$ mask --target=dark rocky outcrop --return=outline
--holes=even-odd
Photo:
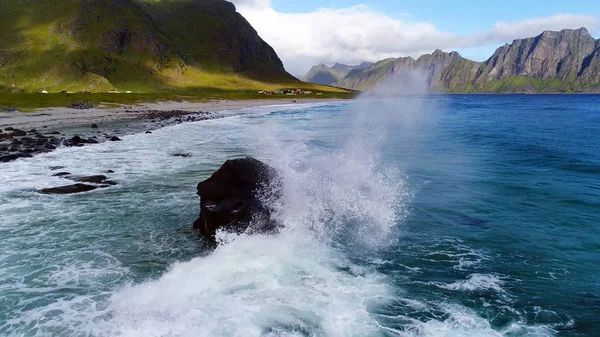
[[[61,186],[57,187],[49,188],[43,188],[40,192],[44,194],[72,194],[90,191],[98,188],[98,186],[90,185],[89,184],[77,183],[77,184]]]
[[[112,131],[110,135],[97,130],[91,131],[94,135],[83,136],[78,134],[68,136],[58,131],[53,131],[42,133],[35,129],[29,131],[25,131],[11,127],[7,127],[3,130],[0,130],[0,162],[7,162],[16,160],[20,158],[26,158],[36,154],[49,152],[61,146],[68,147],[80,147],[92,144],[97,144],[106,141],[118,141],[122,139],[119,136],[130,133],[129,123]],[[182,110],[144,110],[134,111],[126,109],[125,112],[129,114],[135,115],[134,120],[138,127],[144,129],[149,127],[156,128],[168,125],[173,125],[188,122],[194,122],[217,118],[221,118],[221,115],[207,112]],[[162,120],[160,122],[156,121],[158,119]],[[136,132],[141,132],[140,128]],[[103,136],[98,136],[98,134],[103,134]],[[97,129],[92,126],[91,129]]]
[[[252,222],[252,230],[258,232],[273,231],[276,227],[274,222],[271,218],[269,206],[265,204],[265,193],[273,191],[277,182],[277,175],[275,170],[269,166],[251,157],[239,159],[228,160],[208,179],[198,184],[197,188],[200,199],[200,217],[194,224],[194,228],[207,238],[214,239],[215,233],[221,229],[237,232],[247,230]]]
[[[90,101],[80,101],[82,102],[77,102],[69,103],[68,106],[69,108],[83,110],[87,109],[91,109],[94,107],[92,102]]]
[[[0,156],[0,162],[7,162],[15,160],[21,158],[27,158],[32,157],[32,155],[28,153],[16,153],[12,154],[8,154],[3,156]]]
[[[65,175],[61,175],[65,178],[76,182],[86,183],[90,183],[103,185],[102,187],[117,185],[117,183],[111,180],[107,177],[103,175],[81,176],[73,176],[69,174]]]
[[[192,154],[188,153],[177,153],[173,154],[174,157],[178,157],[187,158],[192,156]]]
[[[52,176],[64,178],[78,183],[75,184],[42,189],[39,193],[48,194],[72,194],[90,191],[100,188],[106,188],[117,184],[116,182],[109,180],[105,175],[79,176],[73,176],[68,172],[58,172]]]
[[[14,112],[18,110],[17,108],[9,106],[0,106],[0,112]]]
[[[73,177],[68,178],[70,179],[78,182],[97,183],[102,183],[107,180],[109,178],[103,175],[93,175],[93,176]]]
[[[19,137],[26,136],[27,132],[24,131],[19,129],[13,129],[11,135],[14,137]]]

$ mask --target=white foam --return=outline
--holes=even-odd
[[[467,280],[459,281],[447,284],[437,284],[439,287],[451,290],[464,291],[492,290],[502,293],[506,292],[502,289],[504,282],[500,277],[496,275],[484,274],[471,274]]]
[[[449,316],[442,320],[432,319],[425,321],[420,321],[412,319],[407,319],[413,322],[406,325],[404,330],[385,328],[396,335],[404,337],[504,337],[513,336],[546,337],[555,335],[550,328],[542,326],[528,326],[523,323],[515,323],[505,329],[499,330],[495,330],[486,319],[480,317],[474,312],[461,306],[442,304],[438,307]]]
[[[378,326],[368,312],[369,306],[385,301],[391,291],[384,277],[370,270],[350,264],[339,253],[316,242],[289,235],[274,236],[241,236],[220,247],[210,256],[174,265],[170,271],[159,280],[126,289],[112,297],[110,307],[113,318],[97,332],[101,335],[138,336],[304,336],[303,331],[309,331],[313,334],[327,336],[368,336],[378,332]],[[354,269],[360,273],[348,272]]]
[[[25,230],[29,219],[70,218],[92,206],[83,196],[65,197],[39,196],[26,191],[65,182],[52,176],[47,166],[62,165],[78,174],[98,174],[99,169],[113,169],[120,185],[97,193],[107,193],[144,183],[147,178],[164,185],[170,175],[196,171],[198,167],[215,168],[225,159],[245,153],[256,155],[282,171],[283,198],[272,207],[285,227],[277,236],[255,236],[220,234],[224,243],[211,255],[175,264],[159,278],[135,285],[120,285],[120,290],[91,289],[89,293],[72,295],[56,300],[51,292],[67,287],[101,286],[105,269],[117,276],[128,271],[109,255],[97,252],[104,262],[96,264],[58,256],[60,263],[51,272],[45,271],[43,282],[54,284],[56,289],[47,289],[46,305],[11,313],[17,315],[0,328],[14,336],[74,335],[106,337],[165,336],[376,336],[387,334],[404,336],[503,336],[504,332],[495,332],[486,320],[462,306],[448,306],[402,297],[401,291],[387,278],[370,267],[352,263],[341,249],[375,249],[392,244],[411,197],[402,172],[381,166],[377,153],[388,123],[396,117],[382,114],[371,120],[364,115],[349,123],[343,139],[327,138],[340,141],[333,150],[313,149],[307,143],[314,135],[300,129],[301,122],[289,127],[271,124],[260,117],[278,109],[263,108],[246,111],[257,114],[167,127],[146,135],[140,134],[123,137],[123,141],[80,148],[60,149],[54,152],[6,164],[0,177],[0,200],[12,200],[9,204],[0,205],[0,213],[10,215],[0,228]],[[395,300],[420,311],[442,310],[446,315],[421,321],[406,317],[397,317],[408,324],[400,330],[382,325],[372,313]],[[503,282],[498,276],[474,274],[467,280],[439,286],[458,291],[489,289],[501,291]],[[30,240],[44,240],[46,235],[76,233],[77,225],[60,223],[64,228],[31,228]],[[116,194],[108,199],[114,203],[137,203],[148,212],[153,207],[150,200],[132,200],[129,194]],[[144,191],[155,202],[171,202],[169,192],[162,191]],[[181,151],[191,152],[193,156],[186,160],[173,160],[171,154]],[[415,122],[411,115],[398,119],[403,123]],[[531,328],[516,324],[513,331]],[[193,183],[187,196],[193,198]],[[361,122],[368,122],[369,130]]]

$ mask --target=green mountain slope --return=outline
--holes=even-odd
[[[365,69],[352,71],[334,85],[350,89],[367,90],[380,81],[391,76],[399,76],[409,71],[420,71],[426,76],[429,89],[434,92],[469,93],[483,92],[488,93],[521,93],[600,92],[600,40],[595,40],[584,27],[576,30],[568,29],[557,32],[547,31],[534,38],[516,40],[497,49],[493,55],[485,62],[476,62],[463,58],[456,52],[447,53],[437,50],[431,54],[424,55],[415,60],[411,58],[385,59]]]
[[[51,91],[72,90],[106,91],[113,90],[144,92],[201,88],[236,89],[274,89],[284,85],[295,86],[300,83],[284,70],[282,63],[275,52],[236,10],[234,5],[224,0],[1,0],[0,5],[0,91],[24,91],[35,92],[44,89]]]

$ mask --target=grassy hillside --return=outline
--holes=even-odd
[[[324,91],[336,91],[334,89],[302,83],[286,72],[274,50],[262,40],[246,20],[235,9],[233,5],[223,0],[1,0],[0,5],[0,92],[76,91],[106,92],[110,90],[131,91],[135,93],[182,92],[238,91],[247,89],[266,90],[294,87]]]
[[[367,68],[361,69],[355,69],[351,71],[341,80],[337,83],[335,85],[340,87],[356,89],[357,90],[366,90],[372,87],[378,82],[382,80],[392,73],[393,67],[396,59],[391,58],[385,59],[373,64]]]

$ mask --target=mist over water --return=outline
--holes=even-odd
[[[466,102],[421,94],[422,78],[396,86],[387,86],[355,102],[258,108],[229,113],[228,118],[168,127],[146,135],[126,136],[123,141],[81,148],[70,148],[4,165],[0,177],[0,237],[0,309],[0,335],[17,336],[554,336],[565,330],[568,336],[586,336],[594,316],[585,316],[546,297],[532,288],[549,287],[543,293],[577,274],[562,259],[528,251],[538,249],[518,222],[511,224],[502,219],[517,219],[506,207],[514,202],[497,196],[501,178],[488,182],[499,170],[492,166],[505,147],[489,149],[490,139],[469,138],[486,129],[484,125],[469,126],[478,117],[459,115],[482,101]],[[220,245],[209,255],[191,227],[199,208],[194,186],[211,174],[227,158],[253,155],[279,170],[283,194],[271,204],[283,227],[277,235],[219,234]],[[119,186],[74,196],[41,196],[33,190],[62,182],[47,167],[57,165],[77,174],[94,174],[112,168]],[[184,151],[192,154],[191,158],[173,159],[172,154]],[[510,246],[517,235],[525,245]],[[594,290],[584,285],[576,293]],[[584,299],[573,293],[568,297],[577,301]],[[495,197],[489,205],[487,192]],[[536,264],[535,271],[523,266]]]

